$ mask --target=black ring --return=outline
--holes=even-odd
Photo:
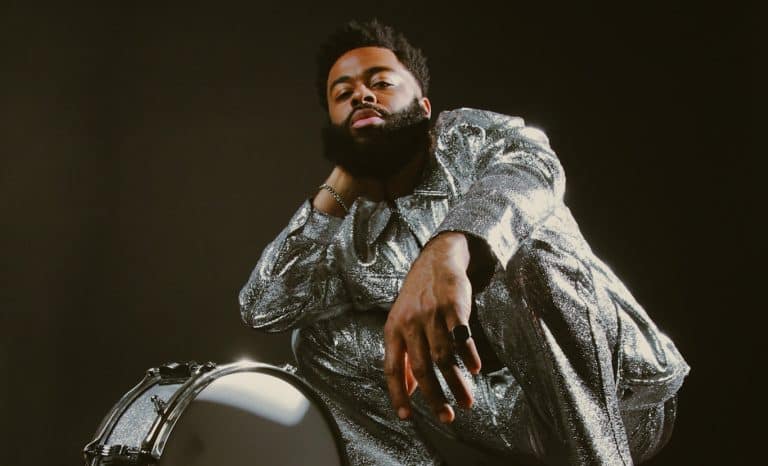
[[[455,343],[462,343],[467,341],[472,335],[469,326],[463,324],[459,324],[451,330],[451,334]]]

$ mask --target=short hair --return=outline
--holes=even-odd
[[[316,86],[321,106],[327,110],[327,85],[328,73],[338,58],[352,49],[364,47],[380,47],[390,49],[402,64],[412,73],[419,85],[423,96],[427,94],[430,76],[425,57],[421,50],[413,46],[402,33],[398,33],[391,27],[375,19],[363,22],[350,21],[332,33],[321,47],[316,57],[317,63]]]

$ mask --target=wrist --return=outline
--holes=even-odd
[[[338,202],[330,192],[325,189],[320,189],[318,191],[312,200],[312,204],[313,208],[330,215],[341,218],[345,217],[347,213],[346,209]]]
[[[457,261],[459,267],[464,271],[468,267],[471,258],[467,238],[462,232],[446,231],[440,233],[434,237],[425,245],[425,249],[430,248],[434,249],[439,252],[449,255]]]
[[[445,243],[453,246],[460,247],[467,245],[467,237],[464,233],[460,232],[452,231],[444,231],[435,236],[430,242],[438,240]]]
[[[486,242],[479,237],[462,232],[452,231],[444,231],[433,237],[427,245],[438,249],[454,258],[458,267],[464,271],[472,284],[473,292],[478,292],[484,289],[490,281],[495,270],[495,260]]]
[[[345,217],[358,195],[358,191],[355,179],[340,166],[336,166],[324,182],[320,186],[312,202],[313,207],[321,211],[337,217]]]
[[[344,200],[341,194],[332,186],[326,183],[324,183],[319,186],[319,189],[327,191],[334,199],[338,205],[344,210],[345,214],[349,214],[349,209],[348,205]]]

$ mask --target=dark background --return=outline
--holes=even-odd
[[[111,406],[151,367],[168,360],[233,361],[244,357],[276,363],[290,360],[287,335],[261,335],[242,326],[235,298],[262,250],[331,169],[319,153],[319,127],[325,119],[312,86],[315,46],[336,26],[350,18],[377,16],[401,29],[428,55],[434,81],[430,95],[435,112],[465,105],[518,115],[547,132],[567,171],[567,201],[594,250],[619,274],[660,326],[673,338],[693,369],[682,390],[677,432],[653,464],[744,464],[763,447],[750,441],[758,407],[747,398],[758,374],[758,339],[750,339],[762,309],[749,303],[746,264],[757,259],[745,221],[756,208],[753,180],[757,125],[750,113],[755,13],[734,2],[711,7],[640,2],[529,4],[510,1],[494,5],[485,2],[334,5],[310,2],[289,7],[139,7],[0,7],[0,372],[0,465],[79,465],[80,451]]]

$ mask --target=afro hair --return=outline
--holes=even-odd
[[[350,21],[332,33],[321,47],[317,56],[317,64],[316,85],[319,99],[323,108],[327,109],[327,80],[329,71],[338,58],[350,50],[357,48],[370,46],[386,48],[392,51],[401,63],[412,73],[419,85],[423,95],[427,95],[430,77],[425,57],[420,49],[416,48],[407,40],[403,34],[397,32],[391,27],[383,24],[376,19],[364,22]]]

